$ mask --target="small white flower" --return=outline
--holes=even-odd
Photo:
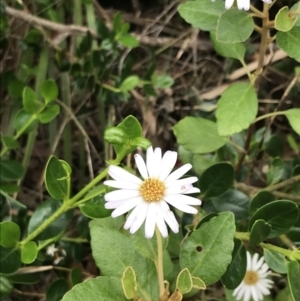
[[[47,255],[54,257],[56,252],[60,251],[59,250],[59,249],[55,247],[55,244],[52,244],[48,246],[46,252]]]
[[[268,265],[264,261],[264,257],[261,257],[258,261],[258,255],[256,252],[252,258],[248,251],[247,254],[247,268],[245,276],[243,280],[239,286],[234,290],[233,295],[238,300],[248,301],[252,298],[255,301],[259,301],[263,300],[265,295],[271,294],[269,289],[273,286],[273,281],[266,278],[270,273]]]
[[[237,6],[239,10],[243,10],[248,11],[250,8],[250,0],[236,0],[237,2]],[[232,6],[235,0],[225,0],[225,7],[226,9],[230,9]],[[272,0],[261,0],[269,4],[273,3],[272,2]],[[212,0],[213,2],[216,0]]]
[[[198,193],[201,191],[192,185],[198,180],[197,177],[189,177],[180,179],[186,172],[192,168],[192,164],[186,164],[175,171],[171,173],[177,160],[177,153],[172,151],[167,151],[162,158],[161,148],[155,148],[149,147],[146,153],[146,164],[142,158],[138,153],[134,156],[137,167],[143,179],[143,180],[119,167],[110,165],[108,173],[114,180],[105,181],[104,184],[119,189],[105,194],[106,209],[115,209],[112,213],[112,217],[117,217],[131,210],[124,227],[126,229],[130,229],[131,234],[135,233],[145,221],[145,237],[150,238],[153,236],[156,224],[163,237],[168,237],[167,223],[174,233],[178,233],[179,229],[179,225],[173,213],[168,206],[171,205],[180,210],[187,213],[195,214],[199,211],[190,205],[202,205],[199,199],[186,195],[192,193]]]

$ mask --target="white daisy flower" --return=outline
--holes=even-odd
[[[250,8],[250,0],[236,0],[237,2],[237,6],[239,10],[243,10],[248,11]],[[235,0],[225,0],[225,7],[226,9],[230,9],[232,6]],[[272,0],[261,0],[269,4],[273,3],[272,2]],[[213,2],[216,0],[212,0]]]
[[[256,252],[252,258],[248,251],[247,254],[247,267],[245,276],[243,280],[239,286],[234,290],[233,295],[237,300],[249,301],[251,298],[255,301],[259,301],[263,300],[265,295],[271,294],[269,289],[273,286],[273,281],[266,278],[270,273],[268,265],[264,261],[264,257],[261,257],[258,261],[258,255]]]
[[[202,205],[199,199],[186,195],[192,193],[198,193],[201,191],[192,185],[199,179],[196,177],[189,177],[180,179],[186,172],[192,168],[192,164],[186,164],[175,171],[171,173],[177,160],[177,153],[172,151],[167,151],[162,158],[161,148],[156,148],[148,147],[146,157],[146,163],[138,153],[134,156],[137,167],[143,179],[143,180],[119,167],[110,165],[108,173],[114,180],[105,181],[104,184],[119,189],[105,194],[106,209],[116,209],[111,213],[114,218],[132,210],[127,219],[124,228],[129,229],[131,234],[135,233],[145,221],[145,235],[148,239],[152,237],[157,226],[163,237],[168,237],[168,232],[166,224],[171,228],[173,232],[178,233],[179,229],[179,225],[172,211],[170,211],[169,204],[184,212],[192,214],[196,214],[198,210],[190,205]]]

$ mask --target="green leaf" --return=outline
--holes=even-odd
[[[213,3],[209,1],[189,1],[178,6],[178,11],[182,18],[188,23],[195,27],[205,31],[211,31],[216,29],[217,24],[219,17],[225,10],[224,3],[217,1]]]
[[[41,204],[34,212],[29,222],[28,229],[28,234],[32,233],[35,230],[40,227],[40,226],[44,221],[55,213],[61,206],[63,202],[56,200],[52,199],[48,199]],[[72,218],[73,214],[72,209],[63,214],[59,217],[36,238],[39,240],[44,240],[52,238],[65,231],[70,222]]]
[[[246,272],[247,263],[246,250],[244,245],[243,245],[242,241],[235,239],[234,240],[234,248],[232,254],[232,260],[230,264],[229,264],[225,273],[222,277],[221,279],[223,284],[227,289],[231,289],[232,290],[239,286],[239,285],[242,281]]]
[[[20,146],[19,145],[18,141],[13,138],[14,137],[7,136],[3,136],[2,138],[2,142],[4,146],[8,149],[16,149]]]
[[[274,158],[271,163],[271,165],[267,173],[267,184],[270,185],[280,182],[284,178],[285,174],[285,168],[283,160],[279,158]]]
[[[138,252],[144,257],[152,260],[155,261],[157,260],[157,238],[155,234],[151,239],[146,239],[145,234],[144,227],[142,227],[133,235],[131,235],[132,242],[135,249]],[[165,250],[168,244],[168,238],[162,238],[162,249]]]
[[[38,118],[41,123],[44,124],[48,123],[54,119],[60,112],[60,106],[56,104],[51,104],[40,114],[39,114]]]
[[[251,35],[254,29],[254,23],[251,15],[246,12],[242,10],[238,10],[237,8],[232,8],[222,13],[218,21],[216,38],[219,42],[228,43],[234,43],[243,42],[247,40]]]
[[[70,185],[70,175],[66,169],[63,160],[59,160],[56,156],[51,156],[46,166],[45,175],[45,183],[47,190],[52,197],[56,199],[62,199],[67,198],[69,197]]]
[[[122,16],[120,12],[117,12],[114,17],[113,20],[113,29],[115,33],[117,33],[121,31],[122,27]]]
[[[192,284],[193,288],[200,289],[198,290],[202,289],[205,290],[206,288],[206,286],[203,280],[202,280],[198,277],[193,277],[192,275]]]
[[[19,241],[20,239],[21,233],[19,225],[13,222],[6,221],[1,223],[0,224],[0,245],[6,248],[14,247]]]
[[[283,7],[277,12],[277,13],[275,17],[275,29],[277,29],[279,31],[286,32],[292,29],[297,20],[297,19],[295,16],[291,17],[291,15],[289,12],[289,7],[287,6]]]
[[[255,246],[257,245],[266,239],[269,235],[271,231],[272,227],[269,223],[267,223],[263,220],[261,219],[259,219],[255,221],[251,229],[250,233],[250,237],[249,241],[251,245]]]
[[[82,273],[81,269],[78,267],[74,267],[76,268],[73,268],[70,274],[71,282],[72,286],[76,286],[74,285],[81,283],[82,281],[83,276]]]
[[[39,280],[38,274],[33,274],[29,273],[31,274],[16,274],[8,276],[8,279],[12,281],[13,283],[20,284],[26,284],[26,285],[30,284],[34,284],[40,281]]]
[[[254,196],[250,202],[249,209],[250,215],[253,215],[257,209],[258,210],[261,207],[271,202],[275,201],[275,197],[274,196],[271,192],[267,191],[260,191]]]
[[[46,301],[57,301],[62,299],[65,293],[67,293],[69,288],[67,280],[63,278],[59,278],[59,279],[52,283],[48,289],[46,295]],[[87,300],[85,299],[87,298],[83,299],[81,300]]]
[[[46,104],[47,104],[57,99],[58,95],[58,88],[56,83],[52,80],[47,80],[42,84],[41,89],[41,94],[44,99]]]
[[[18,161],[7,159],[9,160],[2,160],[1,158],[0,163],[0,177],[1,179],[10,180],[16,180],[22,178],[22,177],[24,173],[24,169],[22,165]]]
[[[285,256],[281,254],[271,250],[267,249],[264,248],[264,257],[265,261],[267,264],[274,272],[282,274],[287,274],[287,270],[288,262],[285,258]]]
[[[266,145],[266,150],[269,155],[273,157],[281,156],[283,154],[285,147],[285,141],[280,135],[274,134],[276,135],[273,135]]]
[[[43,103],[37,100],[36,95],[36,94],[31,88],[27,87],[25,87],[23,91],[23,104],[24,108],[27,113],[32,114],[36,113],[43,107]]]
[[[122,84],[120,86],[120,90],[124,92],[127,92],[133,89],[138,85],[140,81],[139,77],[135,75],[132,75],[123,80]]]
[[[151,81],[153,85],[154,86],[159,89],[162,89],[171,87],[174,83],[174,79],[170,76],[167,75],[154,73],[151,77]]]
[[[288,282],[291,293],[292,296],[294,301],[300,301],[300,288],[299,284],[300,274],[300,266],[298,262],[296,261],[290,261],[288,265]]]
[[[183,146],[186,150],[190,150],[194,153],[200,154],[212,152],[220,148],[225,145],[226,139],[218,135],[217,129],[217,125],[212,121],[203,118],[195,117],[185,117],[176,124],[173,128],[174,133],[177,139],[177,142]]]
[[[300,135],[300,109],[298,108],[293,108],[295,109],[290,109],[284,112],[285,116],[286,116],[291,126],[295,132],[299,135]],[[300,34],[299,36],[299,41],[300,39]],[[299,31],[300,33],[300,30],[298,30]],[[300,57],[299,60],[300,62]],[[299,45],[300,47],[300,44]]]
[[[123,274],[122,281],[122,287],[125,295],[127,299],[132,299],[137,296],[137,291],[136,276],[134,271],[131,266],[127,267]]]
[[[239,59],[238,60],[243,62],[246,49],[246,47],[241,43],[225,43],[219,42],[216,38],[216,32],[212,31],[210,33],[210,37],[213,44],[214,48],[218,54],[224,57]]]
[[[151,141],[143,137],[138,137],[134,139],[131,143],[131,145],[142,148],[143,150],[147,150],[152,144]]]
[[[0,276],[0,296],[4,296],[2,295],[5,294],[3,295],[8,294],[13,290],[13,285],[9,279],[8,278],[1,275]]]
[[[125,270],[129,265],[135,271],[139,297],[148,300],[158,300],[158,288],[156,268],[152,261],[141,256],[134,248],[131,242],[131,238],[128,236],[123,234],[116,230],[100,226],[97,222],[102,220],[95,220],[90,223],[91,242],[93,258],[95,259],[96,264],[104,276],[113,276],[121,279]]]
[[[300,32],[299,28],[296,26],[289,31],[287,32],[280,32],[282,31],[277,32],[276,37],[277,45],[292,58],[293,58],[297,61],[300,62],[300,50],[299,52],[300,44]],[[300,130],[296,133],[300,134]]]
[[[176,287],[179,291],[181,294],[185,294],[191,291],[193,283],[192,281],[192,277],[188,269],[186,268],[182,270],[181,271],[178,275],[176,282]]]
[[[224,194],[218,196],[211,199],[213,205],[217,212],[231,211],[234,215],[237,220],[247,219],[248,215],[249,197],[242,192],[235,189],[230,189],[223,193]]]
[[[71,290],[65,294],[61,301],[93,301],[97,300],[102,301],[127,301],[122,289],[121,280],[116,278],[100,276],[100,277],[89,279],[77,285]]]
[[[234,177],[234,169],[230,163],[221,162],[213,165],[204,171],[200,178],[199,183],[200,188],[201,186],[201,194],[205,197],[212,197],[220,195],[230,188],[233,183]]]
[[[241,132],[243,129],[247,129],[254,120],[257,114],[258,108],[258,101],[256,93],[251,83],[236,83],[229,86],[223,93],[221,97],[218,102],[218,106],[216,112],[218,132],[220,136],[228,136],[237,133]]]
[[[290,17],[294,17],[296,18],[296,22],[295,22],[294,26],[298,26],[299,28],[300,24],[300,1],[299,1],[295,3],[294,3],[290,9],[289,12]]]
[[[21,264],[21,257],[20,250],[17,248],[5,248],[1,246],[0,247],[0,274],[12,274],[14,273],[20,268]]]
[[[111,144],[125,144],[126,140],[126,134],[122,129],[115,127],[110,127],[106,129],[104,133],[104,140]]]
[[[200,228],[196,230],[184,241],[180,255],[180,262],[181,268],[188,268],[190,272],[193,276],[201,278],[205,283],[207,285],[211,285],[221,278],[231,261],[231,256],[234,246],[233,239],[235,231],[235,223],[233,214],[230,212],[225,212],[216,217],[214,217],[207,222],[203,224]]]
[[[29,264],[35,261],[36,258],[38,253],[38,249],[37,245],[34,241],[30,241],[23,246],[22,245],[21,254],[21,261],[26,264]]]
[[[139,42],[133,35],[129,34],[123,34],[117,38],[118,42],[124,46],[130,48],[134,48],[139,46]]]
[[[251,229],[256,220],[263,219],[264,221],[272,226],[272,230],[268,236],[270,238],[276,237],[286,232],[294,225],[298,218],[298,207],[294,202],[286,200],[279,200],[281,201],[276,201],[267,204],[258,209],[253,215],[249,223],[249,230]]]
[[[22,132],[23,133],[27,133],[34,129],[35,126],[37,122],[37,117],[29,113],[28,113],[23,109],[19,111],[15,117],[14,122],[14,127],[18,134],[21,130]],[[24,131],[25,127],[27,129]]]
[[[104,218],[110,216],[113,210],[110,210],[105,208],[105,204],[104,195],[99,195],[101,196],[97,196],[88,201],[84,203],[79,206],[82,213],[86,216],[93,219],[100,218]]]

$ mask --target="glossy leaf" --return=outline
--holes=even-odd
[[[260,191],[254,196],[250,202],[249,209],[250,215],[252,215],[261,207],[265,205],[274,201],[275,201],[275,197],[274,196],[271,192],[261,190],[263,191]]]
[[[100,276],[100,277],[89,279],[77,285],[71,290],[65,294],[61,301],[93,301],[97,300],[113,301],[128,301],[124,294],[122,289],[121,280],[116,278]]]
[[[41,94],[44,99],[46,103],[47,104],[55,100],[58,96],[58,88],[56,83],[52,80],[48,80],[44,82],[41,87]]]
[[[37,113],[43,106],[43,104],[39,101],[37,99],[36,94],[31,88],[27,87],[25,87],[23,91],[23,104],[24,108],[27,113],[32,114]]]
[[[235,231],[235,223],[233,214],[229,212],[225,212],[205,223],[198,229],[196,230],[184,241],[180,255],[180,262],[181,268],[188,268],[190,272],[193,276],[201,278],[205,283],[207,285],[211,285],[221,278],[231,261],[231,254],[234,247],[233,238]]]
[[[130,48],[134,48],[139,46],[139,42],[138,39],[133,36],[133,35],[126,33],[127,34],[123,34],[117,38],[118,42],[124,46]]]
[[[246,49],[246,47],[241,43],[229,43],[231,44],[219,42],[216,38],[216,32],[212,31],[210,33],[210,37],[214,48],[218,54],[224,57],[233,58],[243,61]]]
[[[17,161],[8,159],[6,160],[1,159],[0,162],[0,177],[1,179],[10,180],[15,180],[19,179],[23,176],[24,172],[24,169],[22,165]]]
[[[251,245],[255,246],[257,245],[266,239],[269,235],[271,231],[272,227],[272,226],[261,219],[255,221],[251,229],[250,234],[249,241]]]
[[[81,283],[83,279],[83,277],[81,269],[77,267],[73,268],[70,274],[70,277],[72,286],[76,286],[74,285]]]
[[[8,279],[14,283],[19,284],[23,284],[27,285],[34,284],[38,282],[39,282],[39,278],[37,272],[36,274],[30,273],[28,274],[18,274],[10,275],[9,274]]]
[[[56,104],[51,104],[40,114],[39,115],[39,121],[43,124],[49,123],[51,121],[60,113],[60,106]]]
[[[171,87],[174,83],[174,79],[170,76],[161,74],[154,73],[151,77],[151,81],[154,87],[158,88],[159,89],[163,89]]]
[[[0,275],[0,296],[2,296],[6,294],[9,294],[13,289],[13,285],[9,279],[9,278],[6,277],[2,275]]]
[[[300,31],[297,25],[290,30],[291,31],[285,32],[280,32],[282,31],[277,32],[276,37],[276,41],[278,46],[292,58],[293,58],[297,61],[300,62],[300,54],[299,50],[300,46]],[[300,131],[298,126],[297,131],[294,129],[300,136]]]
[[[68,284],[67,280],[63,278],[60,278],[51,284],[47,291],[46,296],[46,301],[57,301],[62,299],[66,292],[67,294],[68,290]],[[85,300],[87,299],[82,299]]]
[[[238,10],[238,8],[232,8],[222,13],[218,21],[217,30],[216,28],[217,33],[216,37],[219,42],[228,43],[234,43],[243,42],[247,40],[253,32],[254,28],[254,23],[251,15],[246,12],[242,10]]]
[[[106,129],[104,133],[104,140],[111,144],[124,144],[126,141],[126,134],[122,129],[115,127],[110,127]]]
[[[134,75],[127,77],[122,83],[120,86],[120,90],[124,92],[127,92],[133,89],[138,85],[140,80],[138,76]]]
[[[192,275],[192,284],[193,288],[205,290],[206,288],[206,286],[203,280],[198,277],[193,277]]]
[[[288,262],[285,258],[285,256],[281,254],[271,250],[265,248],[264,251],[264,257],[265,261],[267,264],[274,272],[282,274],[287,274],[287,270]]]
[[[56,200],[52,199],[48,199],[41,204],[35,211],[31,217],[28,227],[28,234],[32,233],[36,229],[49,217],[55,213],[61,206],[63,202]],[[39,240],[45,240],[56,236],[62,232],[65,231],[71,220],[74,213],[70,210],[63,214],[59,217],[36,238]]]
[[[16,149],[20,146],[19,145],[18,141],[13,138],[14,137],[6,136],[2,136],[2,142],[8,150],[9,149]]]
[[[110,216],[113,210],[106,209],[105,207],[105,203],[104,196],[102,195],[95,197],[88,201],[84,203],[79,206],[82,213],[86,216],[93,219],[100,218],[104,218]]]
[[[23,109],[19,111],[15,117],[14,122],[14,128],[16,129],[17,133],[21,131],[22,131],[22,133],[30,132],[35,126],[37,122],[37,117],[36,117],[32,114],[26,112],[25,109]]]
[[[246,250],[244,245],[243,245],[242,241],[235,239],[234,240],[234,248],[232,254],[232,260],[230,264],[229,264],[225,273],[222,277],[221,279],[224,286],[228,289],[234,289],[239,286],[239,285],[242,281],[245,275],[246,271],[247,263]]]
[[[268,237],[269,238],[276,237],[286,232],[294,225],[298,218],[298,207],[294,202],[286,200],[279,200],[281,201],[276,201],[267,204],[263,206],[254,213],[249,223],[249,229],[251,229],[256,220],[262,219],[273,227]]]
[[[291,15],[289,12],[289,7],[287,6],[283,7],[277,12],[277,13],[275,17],[275,29],[277,29],[279,31],[286,32],[292,29],[297,20],[297,19],[295,16],[291,17]]]
[[[21,264],[21,257],[20,250],[17,248],[5,248],[1,246],[0,247],[0,274],[12,274],[14,273],[20,268]]]
[[[234,170],[231,164],[223,162],[224,163],[218,163],[213,165],[204,171],[199,180],[199,185],[201,188],[201,194],[205,197],[212,197],[220,195],[230,188],[233,183],[234,177]]]
[[[29,264],[33,262],[36,258],[38,253],[38,249],[37,245],[34,241],[30,241],[24,245],[21,250],[21,261],[26,264]]]
[[[191,24],[192,26],[200,29],[206,31],[211,31],[216,29],[217,24],[219,17],[225,10],[224,3],[217,1],[214,3],[207,1],[189,1],[179,5],[178,10],[180,15],[186,22]]]
[[[193,283],[192,281],[192,277],[188,269],[186,268],[182,270],[181,271],[178,275],[176,282],[176,287],[179,291],[181,294],[185,294],[191,291]]]
[[[255,119],[258,109],[258,101],[256,93],[252,84],[250,83],[234,83],[229,86],[223,93],[220,99],[219,99],[216,113],[217,123],[218,132],[220,136],[228,136],[233,134],[238,133],[244,129],[247,129],[250,125]]]
[[[196,154],[200,154],[212,152],[222,147],[226,143],[226,139],[219,136],[217,129],[217,125],[212,121],[203,118],[191,117],[185,117],[176,124],[173,128],[174,133],[177,139],[177,142],[183,146],[187,150],[189,150]]]
[[[70,179],[70,175],[68,171],[65,167],[65,165],[62,160],[60,160],[56,157],[55,156],[51,156],[46,166],[45,177],[45,183],[47,190],[52,197],[56,199],[63,199],[67,197],[68,197],[69,191]]]
[[[19,225],[13,222],[7,222],[9,221],[0,223],[0,245],[6,248],[10,248],[13,247],[19,242],[21,233]]]
[[[270,185],[277,183],[284,179],[285,173],[285,166],[283,160],[280,158],[274,158],[271,163],[269,170],[268,168],[267,177],[267,184]]]
[[[300,301],[300,288],[299,284],[300,274],[300,266],[299,262],[295,261],[290,261],[288,264],[288,282],[291,293],[292,296],[294,301]]]
[[[231,211],[234,215],[237,220],[245,219],[248,217],[248,213],[249,199],[247,195],[240,191],[234,189],[230,189],[223,193],[223,194],[218,196],[218,197],[211,198],[212,203],[217,212]]]
[[[266,146],[266,150],[270,156],[274,157],[278,157],[282,155],[284,151],[285,145],[285,141],[281,136],[277,135],[273,135],[269,141]]]
[[[127,267],[123,274],[122,281],[122,286],[124,294],[125,295],[127,299],[132,299],[137,296],[137,291],[136,276],[134,271],[131,266]]]

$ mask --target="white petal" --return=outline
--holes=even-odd
[[[242,284],[240,284],[235,290],[234,288],[233,295],[235,297],[241,289],[242,288]]]
[[[104,195],[105,201],[109,202],[112,201],[117,201],[124,200],[130,198],[139,196],[140,194],[138,190],[133,190],[119,189],[121,190],[117,190],[107,193]]]
[[[179,179],[180,178],[189,171],[192,167],[192,165],[188,163],[182,166],[178,169],[173,172],[165,179],[165,183],[168,183]]]
[[[187,177],[189,178],[185,178],[178,180],[166,183],[165,182],[167,189],[168,187],[179,186],[184,186],[188,184],[191,184],[198,181],[198,178],[196,177]]]
[[[174,233],[178,233],[179,231],[179,225],[172,211],[168,210],[170,211],[162,211],[163,217],[165,221]]]
[[[225,0],[225,7],[226,9],[230,9],[232,6],[234,2],[234,0]]]
[[[161,148],[156,148],[154,151],[154,162],[152,172],[152,177],[158,178],[160,174],[161,169],[162,153]]]
[[[114,218],[123,214],[127,212],[139,204],[143,202],[142,198],[141,197],[137,197],[129,200],[123,204],[119,207],[114,210],[111,215]]]
[[[125,189],[138,189],[140,185],[135,183],[130,182],[110,180],[107,180],[103,182],[103,184],[114,188]]]
[[[124,200],[111,202],[106,202],[105,204],[105,208],[108,209],[113,209],[117,208],[122,205],[129,200],[127,199]]]
[[[174,207],[184,212],[192,214],[197,214],[198,210],[193,207],[189,206],[190,205],[183,204],[172,199],[174,198],[167,196],[166,197],[165,195],[164,200],[170,204]]]
[[[264,257],[261,257],[257,262],[255,266],[254,267],[255,272],[256,271],[260,269],[260,268],[264,262]]]
[[[244,300],[245,301],[249,301],[251,297],[251,290],[249,286],[245,286],[244,297],[243,301]]]
[[[264,2],[270,4],[272,3],[272,0],[261,0]]]
[[[251,270],[252,268],[251,263],[252,265],[252,260],[250,252],[247,251],[246,256],[247,254],[247,270]]]
[[[134,222],[130,228],[130,233],[133,234],[140,228],[144,221],[146,217],[148,210],[149,204],[147,203],[143,203],[143,205],[140,210],[136,220]]]
[[[148,239],[153,237],[155,229],[156,219],[156,203],[150,203],[148,207],[148,210],[146,218],[145,227],[145,237],[148,238]]]
[[[138,204],[132,211],[128,216],[126,221],[124,225],[124,229],[129,229],[133,224],[137,218],[137,217],[142,209],[143,205],[144,207],[145,205],[143,201],[142,203]]]
[[[153,176],[153,172],[152,172],[154,164],[155,164],[154,156],[154,152],[152,146],[151,146],[147,149],[146,156],[146,164],[148,172],[149,177],[152,177]]]
[[[141,175],[144,179],[147,179],[148,177],[148,173],[146,165],[143,158],[139,154],[135,154],[134,157],[137,167]]]
[[[183,192],[183,194],[189,194],[200,193],[201,192],[199,188],[195,187],[194,188],[191,184],[192,187],[189,189]]]
[[[237,300],[241,300],[242,296],[246,294],[245,293],[247,289],[248,288],[244,285],[242,285],[240,290],[236,297]]]
[[[257,286],[254,285],[250,286],[250,288],[252,297],[254,300],[255,301],[259,301],[258,296],[256,291],[256,287]]]
[[[142,180],[134,175],[128,172],[124,169],[120,167],[114,165],[110,165],[109,168],[108,172],[111,177],[115,180],[122,181],[130,182],[138,184],[142,184]]]
[[[156,214],[157,212],[156,219],[156,224],[160,232],[163,237],[167,237],[168,236],[168,232],[167,227],[165,221],[163,217],[163,214],[160,208],[159,204],[155,204],[157,205]]]
[[[183,204],[190,205],[201,205],[202,202],[199,199],[191,197],[186,195],[182,195],[178,194],[179,195],[167,195],[167,197],[175,202],[179,202]]]
[[[172,186],[166,189],[166,194],[183,194],[187,192],[193,188],[192,184],[184,184],[186,185],[178,186]]]
[[[166,179],[171,172],[175,165],[177,160],[177,152],[167,151],[164,155],[162,159],[162,163],[161,172],[159,176],[159,179],[163,181]]]
[[[255,253],[252,258],[251,269],[251,270],[256,271],[255,267],[258,261],[259,256],[258,253]]]

